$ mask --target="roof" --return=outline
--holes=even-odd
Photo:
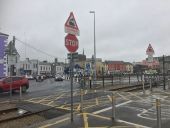
[[[121,61],[105,61],[106,64],[123,64],[125,62]]]
[[[146,51],[147,54],[154,54],[154,50],[152,46],[151,45],[150,43]]]
[[[6,34],[5,34],[1,32],[0,31],[0,35],[6,36],[10,36]]]

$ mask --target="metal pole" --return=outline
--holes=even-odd
[[[102,66],[102,75],[103,87],[104,89],[104,70]]]
[[[152,93],[152,79],[150,77],[150,90]]]
[[[112,87],[113,85],[113,73],[111,77],[112,77]]]
[[[156,103],[157,117],[157,128],[161,128],[161,106],[160,99],[156,99]]]
[[[94,14],[94,84],[96,81],[96,43],[95,30],[95,11],[91,11],[89,12]]]
[[[163,54],[163,86],[164,90],[166,90],[165,85],[165,58]]]
[[[73,122],[73,54],[71,53],[70,66],[70,71],[71,85],[71,122]]]
[[[20,85],[20,102],[22,99],[22,87]]]
[[[115,114],[116,108],[115,107],[116,97],[115,99],[113,92],[112,95],[112,120],[115,120]]]
[[[10,101],[12,98],[12,77],[10,77]]]
[[[130,84],[130,72],[129,74],[129,86]]]
[[[142,75],[142,80],[143,90],[143,94],[145,94],[145,90],[144,79],[144,75]]]
[[[80,108],[80,112],[83,112],[83,95],[84,93],[82,88],[80,91],[81,98],[80,99],[80,105],[81,103]]]

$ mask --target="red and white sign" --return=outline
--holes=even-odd
[[[67,36],[65,38],[65,46],[68,50],[68,51],[72,53],[77,51],[79,44],[78,40],[76,36],[71,34],[67,34]]]
[[[70,14],[70,15],[67,20],[65,24],[65,32],[73,35],[78,35],[79,37],[79,29],[76,22],[72,11]]]

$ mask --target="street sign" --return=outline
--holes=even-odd
[[[78,35],[79,37],[79,32],[80,34],[79,29],[76,22],[72,11],[70,14],[70,15],[67,20],[65,24],[65,33],[68,33],[74,35]]]
[[[79,42],[78,41],[77,37],[74,35],[68,34],[65,38],[65,47],[66,47],[68,51],[72,53],[77,51]]]
[[[78,59],[78,53],[77,52],[75,53],[68,53],[67,56],[68,60],[69,58],[70,60],[72,55],[72,59]]]
[[[90,67],[90,63],[86,63],[86,69],[89,70],[90,70],[91,66]]]

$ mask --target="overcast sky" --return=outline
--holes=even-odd
[[[96,44],[97,58],[101,58],[104,60],[120,60],[132,62],[135,61],[140,61],[146,58],[146,50],[150,42],[155,50],[155,56],[169,55],[170,53],[170,4],[170,0],[0,0],[0,32],[2,32],[10,35],[10,40],[13,35],[19,39],[49,54],[56,56],[62,61],[67,57],[67,50],[64,45],[64,37],[67,35],[64,31],[64,25],[71,11],[73,11],[76,21],[80,30],[78,53],[83,53],[83,48],[87,57],[91,57],[94,52],[93,34],[93,20],[94,22],[93,14],[88,13],[90,10],[94,10],[96,14]],[[32,59],[49,60],[53,60],[53,58],[38,52],[24,45],[17,41],[16,44],[18,50],[22,58],[28,57]]]

